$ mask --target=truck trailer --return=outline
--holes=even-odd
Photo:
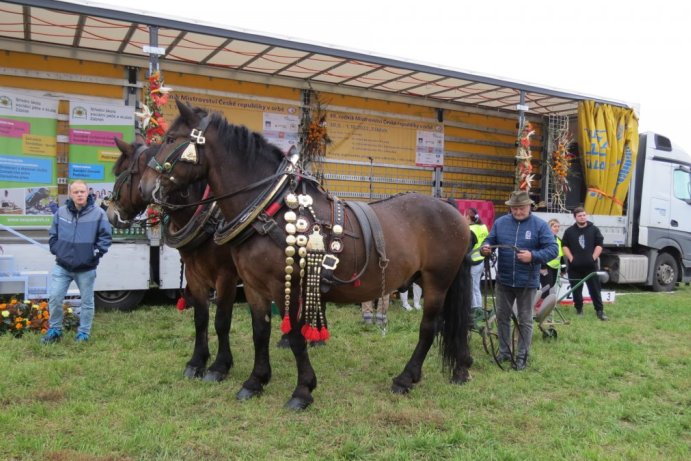
[[[85,2],[28,0],[0,1],[8,27],[0,31],[3,62],[0,73],[0,185],[4,205],[0,211],[0,292],[46,297],[47,273],[54,260],[45,248],[51,209],[65,200],[68,181],[79,178],[94,184],[94,194],[106,195],[114,180],[110,171],[118,153],[111,141],[114,134],[131,143],[136,132],[134,114],[140,112],[149,93],[148,77],[157,70],[179,100],[222,113],[234,123],[243,124],[285,149],[295,144],[305,145],[314,132],[320,150],[313,158],[314,172],[331,192],[345,200],[375,200],[410,191],[482,206],[481,214],[506,212],[505,200],[518,185],[517,164],[529,165],[533,185],[530,192],[542,217],[557,216],[564,228],[574,222],[568,210],[586,200],[590,192],[581,167],[582,157],[570,163],[568,174],[569,191],[556,201],[552,173],[553,140],[566,132],[574,136],[587,129],[579,120],[579,105],[586,103],[633,112],[634,104],[423,64],[172,19],[95,6]],[[651,133],[636,134],[638,145],[636,161],[624,168],[632,174],[618,215],[589,212],[605,237],[606,250],[601,259],[613,282],[641,284],[663,291],[691,278],[689,156],[669,138]],[[150,288],[173,292],[185,284],[178,252],[161,244],[158,228],[133,228],[115,234],[112,248],[99,267],[96,288],[99,305],[133,309]],[[161,110],[166,121],[178,114],[172,99]],[[516,149],[524,143],[530,156],[518,160]],[[39,113],[17,112],[17,97],[28,109]],[[522,140],[523,129],[530,126],[531,138]]]

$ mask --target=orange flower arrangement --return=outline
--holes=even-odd
[[[27,331],[32,331],[44,333],[48,330],[49,313],[47,301],[32,302],[30,301],[19,301],[16,297],[12,297],[8,302],[0,302],[0,334],[9,333],[16,337],[20,337]],[[72,309],[68,304],[64,304],[64,328],[70,330],[77,327],[79,323],[78,317],[73,313]]]

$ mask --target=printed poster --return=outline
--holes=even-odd
[[[425,166],[443,166],[443,125],[438,123],[352,113],[331,111],[327,113],[327,129],[331,143],[327,149],[327,157],[360,161],[367,156],[372,157],[377,162]]]
[[[56,143],[58,100],[10,89],[0,88],[0,223],[11,227],[45,227],[50,225],[52,215],[58,207],[56,171]]]
[[[284,152],[288,152],[291,146],[297,145],[300,120],[298,104],[293,105],[274,102],[234,98],[224,96],[202,95],[176,92],[175,96],[181,101],[196,107],[200,107],[209,111],[222,113],[229,122],[235,125],[243,125],[252,131],[260,133],[271,143],[277,146]],[[163,110],[165,119],[170,125],[180,113],[173,100],[169,100]]]
[[[134,138],[134,107],[121,104],[78,100],[70,101],[69,126],[69,157],[68,176],[70,181],[80,179],[86,182],[89,187],[89,192],[94,195],[97,205],[111,193],[115,179],[112,173],[113,165],[121,154],[113,139],[118,138],[131,143]]]

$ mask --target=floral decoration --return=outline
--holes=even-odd
[[[307,134],[304,147],[304,151],[309,153],[313,156],[325,156],[326,152],[326,147],[331,141],[327,132],[326,119],[326,115],[317,113],[317,117],[310,121],[307,128]]]
[[[16,297],[12,297],[8,302],[0,302],[0,334],[9,333],[16,337],[20,337],[27,331],[39,332],[43,334],[47,331],[49,323],[49,318],[48,301],[42,301],[37,302],[27,301],[20,301]],[[66,330],[76,329],[79,324],[79,319],[68,304],[63,304],[64,315],[63,328]]]
[[[167,124],[162,114],[162,108],[167,102],[171,88],[164,86],[160,71],[156,71],[149,76],[147,85],[144,90],[145,97],[145,101],[140,104],[140,110],[134,114],[140,122],[140,133],[146,140],[147,144],[156,143],[160,143],[167,128]]]
[[[517,148],[517,152],[515,158],[517,159],[516,172],[516,180],[519,190],[530,191],[534,177],[532,165],[531,161],[532,157],[530,150],[530,139],[534,134],[535,132],[530,124],[526,122],[519,131],[519,137],[516,144]]]
[[[161,220],[161,208],[157,205],[149,205],[146,211],[147,222],[149,226],[153,226],[159,224]]]
[[[303,109],[303,113],[299,128],[301,145],[300,154],[301,161],[304,168],[309,170],[318,177],[321,176],[323,166],[321,161],[326,155],[327,151],[327,147],[331,142],[328,132],[327,125],[327,117],[322,100],[317,92],[310,90],[309,104]]]

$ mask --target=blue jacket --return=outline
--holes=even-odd
[[[545,221],[531,214],[524,221],[518,221],[509,213],[496,220],[488,236],[484,241],[482,245],[513,245],[521,249],[531,250],[532,256],[531,263],[522,263],[517,259],[515,251],[510,248],[498,248],[498,261],[497,276],[500,283],[513,287],[522,287],[539,288],[539,271],[541,266],[554,259],[558,253],[558,249],[554,235]]]
[[[72,200],[68,199],[65,205],[61,206],[55,214],[49,233],[49,244],[51,253],[56,256],[56,263],[68,271],[79,272],[95,269],[100,259],[108,250],[112,242],[111,227],[104,210],[95,206],[93,196],[89,195],[87,203],[81,210],[77,210]]]

